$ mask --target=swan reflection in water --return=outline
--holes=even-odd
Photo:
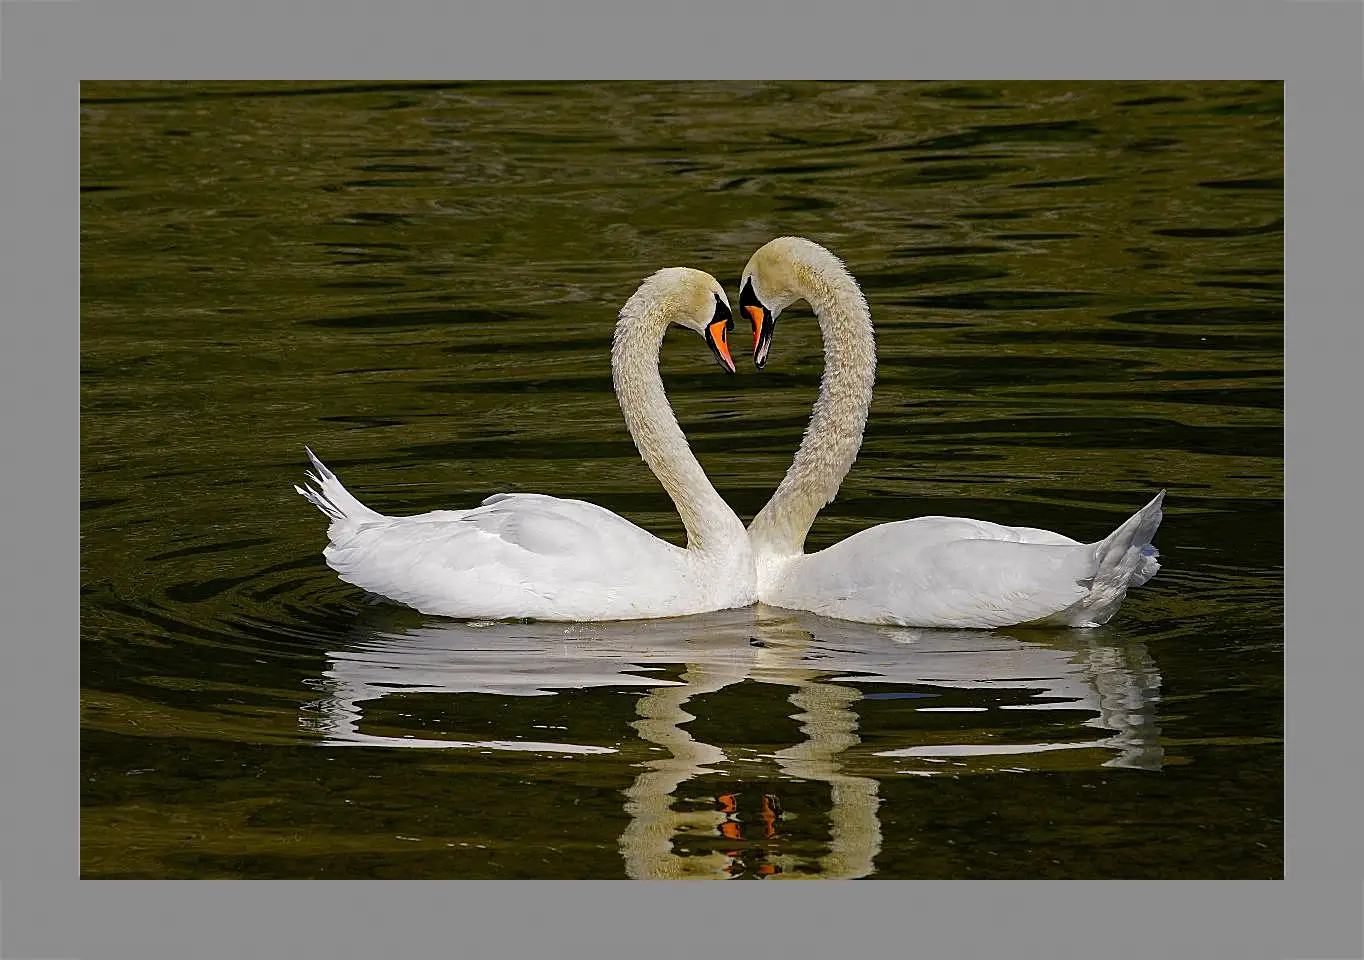
[[[362,621],[353,644],[328,654],[329,667],[315,685],[325,696],[306,710],[303,726],[320,736],[320,744],[535,752],[555,755],[635,753],[646,743],[663,756],[642,756],[634,782],[624,791],[629,823],[619,841],[627,875],[633,878],[731,877],[744,874],[775,878],[852,878],[870,875],[881,845],[879,780],[905,774],[926,776],[1048,769],[1091,769],[1094,765],[1159,770],[1163,755],[1156,723],[1160,676],[1142,643],[1108,640],[1110,631],[1023,633],[907,629],[835,621],[808,614],[759,606],[668,620],[589,624],[436,621],[395,630]],[[612,746],[532,740],[464,740],[385,735],[361,730],[364,706],[392,694],[482,694],[532,696],[590,688],[642,688],[632,726],[641,741]],[[940,724],[876,731],[878,742],[893,736],[901,745],[863,746],[857,707],[863,699],[934,698],[954,691],[979,691],[968,706],[917,706],[922,713],[1057,710],[1089,712],[1079,725],[1105,732],[1076,739],[1072,729],[1045,743],[1000,743],[980,723],[945,733]],[[688,702],[745,681],[787,687],[803,740],[772,753],[754,755],[699,740],[686,730]],[[681,786],[696,777],[730,777],[740,784],[763,762],[781,779],[820,782],[829,787],[827,844],[819,857],[782,854],[778,826],[785,815],[779,797],[768,792],[755,802],[736,787],[704,799],[678,796]],[[864,693],[859,687],[887,683],[942,693]],[[676,679],[650,674],[682,665]]]

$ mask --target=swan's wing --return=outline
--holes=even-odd
[[[363,524],[328,547],[325,558],[344,580],[427,613],[488,618],[561,615],[591,618],[612,605],[628,604],[632,593],[647,602],[650,589],[679,577],[682,550],[606,509],[588,502],[531,494],[491,496],[482,506],[466,511],[442,511]]]
[[[1060,545],[1078,545],[1079,541],[1054,532],[1032,527],[1007,527],[980,521],[972,521],[984,528],[995,528],[1002,533],[998,536],[984,536],[983,539],[992,539],[1025,543]]]
[[[867,622],[949,627],[991,627],[1030,622],[1052,615],[1085,597],[1096,564],[1093,548],[1050,532],[958,518],[929,517],[878,525],[795,563],[783,590],[803,608]]]
[[[1080,542],[1063,535],[1038,528],[1001,525],[993,522],[957,517],[929,516],[877,525],[853,536],[876,540],[879,545],[886,545],[881,538],[887,541],[911,540],[923,545],[948,543],[960,540],[982,540],[1002,542],[1075,546]]]

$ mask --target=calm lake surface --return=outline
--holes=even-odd
[[[82,876],[200,878],[1046,877],[1273,878],[1283,874],[1283,158],[1281,85],[1240,83],[619,84],[83,84],[82,91]],[[1096,540],[1165,487],[1161,572],[1102,630],[972,632],[888,630],[766,608],[639,624],[458,623],[371,601],[324,566],[325,518],[295,494],[309,443],[363,501],[390,514],[472,506],[497,491],[531,491],[593,500],[679,543],[682,524],[626,434],[611,387],[608,350],[616,312],[643,278],[662,266],[691,265],[715,273],[737,305],[739,272],[756,247],[782,233],[815,238],[848,262],[870,300],[882,361],[861,458],[806,543],[816,550],[874,523],[928,514],[964,515]],[[796,449],[823,368],[818,328],[803,303],[784,314],[766,371],[755,372],[736,328],[740,376],[724,377],[695,336],[675,330],[663,344],[663,375],[679,418],[714,485],[746,520],[767,501]]]

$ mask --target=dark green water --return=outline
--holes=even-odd
[[[1282,97],[1278,83],[469,85],[85,84],[82,90],[82,874],[87,877],[596,877],[696,875],[926,877],[1277,877],[1282,875],[1283,412]],[[875,403],[859,462],[811,534],[815,549],[876,522],[927,514],[964,515],[1098,539],[1164,486],[1163,569],[1103,630],[981,633],[889,631],[759,608],[660,624],[468,626],[368,602],[323,565],[324,519],[294,493],[308,442],[371,507],[394,514],[473,505],[495,491],[524,490],[591,499],[675,540],[682,526],[626,435],[611,388],[608,348],[616,311],[642,278],[663,265],[696,265],[734,289],[749,254],[776,234],[809,235],[845,259],[868,293],[881,357]],[[818,329],[803,305],[785,313],[767,370],[725,378],[691,334],[670,334],[662,358],[672,404],[716,487],[746,519],[767,500],[797,444],[822,371]]]

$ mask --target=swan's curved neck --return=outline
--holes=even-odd
[[[829,262],[795,263],[793,292],[810,303],[819,321],[825,352],[825,367],[818,399],[798,452],[774,495],[748,528],[754,548],[759,555],[793,556],[802,553],[805,539],[817,513],[835,497],[841,483],[857,457],[872,397],[876,363],[874,334],[869,308],[854,278],[831,256]]]
[[[622,309],[613,344],[612,365],[614,386],[627,427],[642,457],[671,498],[686,529],[688,549],[703,552],[723,551],[743,542],[746,535],[741,521],[715,490],[689,446],[667,400],[659,370],[659,356],[662,339],[670,321],[662,305],[630,302]]]

